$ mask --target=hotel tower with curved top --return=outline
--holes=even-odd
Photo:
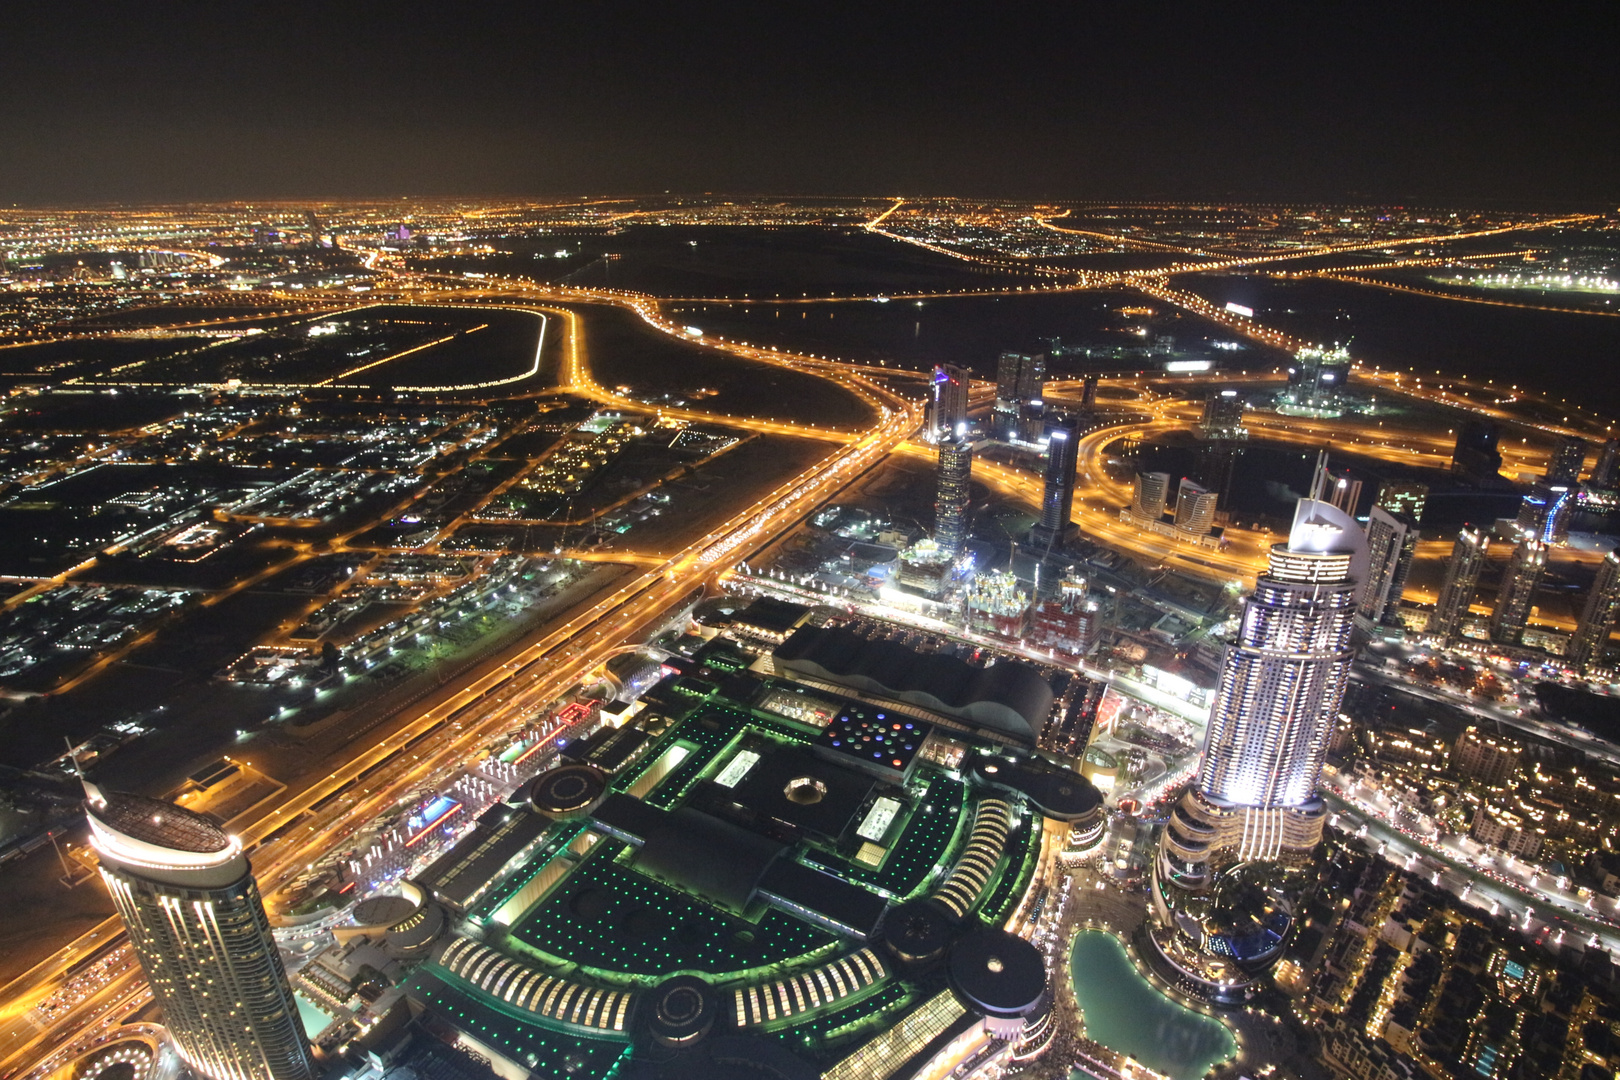
[[[308,1042],[247,858],[238,843],[209,818],[162,801],[128,793],[106,792],[86,782],[86,808],[103,878],[124,922],[170,1036],[181,1056],[197,1071],[216,1080],[310,1080],[315,1071]]]
[[[1158,919],[1152,940],[1185,989],[1216,1000],[1243,1000],[1280,955],[1293,923],[1290,870],[1303,866],[1322,837],[1325,814],[1317,789],[1329,737],[1339,716],[1354,654],[1351,640],[1357,596],[1367,563],[1366,537],[1356,521],[1332,503],[1313,498],[1299,502],[1288,542],[1272,547],[1268,568],[1244,603],[1236,641],[1228,648],[1196,782],[1177,805],[1164,829],[1154,867],[1152,898]]]

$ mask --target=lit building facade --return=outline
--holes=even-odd
[[[1236,390],[1229,389],[1212,392],[1206,399],[1196,433],[1203,439],[1221,440],[1246,439],[1249,435],[1243,424],[1244,402]]]
[[[1562,485],[1536,484],[1521,502],[1515,523],[1522,538],[1537,540],[1544,544],[1559,542],[1567,538],[1570,517],[1575,507],[1575,499],[1570,487]]]
[[[1610,438],[1603,445],[1599,452],[1592,471],[1588,479],[1589,486],[1596,489],[1612,491],[1620,487],[1620,438]]]
[[[1489,546],[1489,538],[1485,530],[1464,528],[1459,534],[1448,562],[1435,610],[1428,621],[1427,633],[1450,640],[1458,635],[1471,607]]]
[[[1568,656],[1574,666],[1581,671],[1589,670],[1601,663],[1617,616],[1620,612],[1620,551],[1611,550],[1600,563],[1596,578],[1584,604],[1576,630],[1570,641]]]
[[[1003,441],[1017,440],[1032,443],[1039,438],[1043,426],[1046,359],[1045,355],[1027,355],[1008,352],[998,358],[996,397],[992,413],[994,437]]]
[[[1415,558],[1418,533],[1415,523],[1409,519],[1375,505],[1370,512],[1367,526],[1368,568],[1358,604],[1358,616],[1363,625],[1394,624],[1401,595]]]
[[[1136,515],[1156,521],[1163,517],[1168,502],[1170,478],[1169,474],[1161,472],[1147,472],[1136,474],[1132,510]]]
[[[1547,545],[1535,539],[1524,539],[1516,548],[1503,575],[1490,621],[1490,639],[1499,644],[1517,645],[1522,640],[1547,558]]]
[[[1030,541],[1033,546],[1044,548],[1060,546],[1075,533],[1072,510],[1077,468],[1078,440],[1077,425],[1071,417],[1063,416],[1050,425],[1040,521],[1031,529]]]
[[[1345,392],[1351,368],[1351,358],[1348,350],[1342,347],[1327,349],[1312,346],[1299,349],[1288,369],[1288,386],[1279,396],[1276,409],[1284,414],[1320,417],[1336,417],[1343,413],[1345,406]]]
[[[308,1041],[247,859],[237,842],[206,817],[162,801],[124,793],[106,793],[86,783],[86,809],[103,879],[123,920],[169,1034],[183,1058],[199,1072],[216,1080],[310,1080],[314,1069]]]
[[[1188,478],[1182,478],[1178,489],[1174,520],[1175,528],[1190,535],[1203,536],[1212,532],[1217,506],[1217,493]]]
[[[1326,811],[1316,789],[1329,741],[1337,721],[1354,654],[1350,637],[1366,557],[1365,538],[1355,520],[1329,503],[1307,499],[1300,502],[1288,543],[1273,546],[1268,568],[1244,603],[1237,640],[1228,650],[1211,714],[1197,781],[1173,811],[1163,833],[1154,869],[1153,902],[1158,921],[1150,936],[1176,975],[1217,1000],[1243,999],[1279,956],[1293,923],[1287,871],[1303,863],[1321,838]]]
[[[949,365],[939,365],[934,368],[926,408],[924,436],[927,441],[937,442],[948,437],[966,437],[970,374],[964,369]]]
[[[971,443],[954,437],[941,440],[938,445],[936,503],[936,541],[944,552],[953,557],[962,551],[967,538],[967,523],[971,481],[972,455]]]
[[[1552,450],[1545,476],[1546,484],[1572,486],[1577,482],[1583,467],[1588,448],[1586,441],[1578,436],[1564,436],[1559,439]]]
[[[1373,504],[1391,513],[1403,515],[1414,523],[1421,523],[1430,489],[1428,485],[1422,482],[1385,480],[1380,484]]]

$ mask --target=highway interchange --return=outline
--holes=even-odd
[[[517,726],[592,674],[611,653],[664,623],[670,610],[772,540],[892,453],[927,454],[928,448],[912,440],[921,420],[920,401],[891,387],[912,375],[688,333],[663,316],[658,300],[616,292],[543,287],[516,281],[469,282],[441,277],[428,280],[432,301],[522,304],[557,317],[562,338],[559,387],[606,405],[645,410],[592,380],[579,303],[607,303],[634,309],[653,329],[757,362],[783,365],[833,380],[861,398],[872,409],[872,426],[859,433],[669,408],[664,415],[828,441],[828,456],[733,514],[727,521],[668,559],[635,559],[633,573],[611,592],[518,646],[500,665],[424,707],[320,779],[294,790],[242,831],[265,896],[272,897],[369,819],[450,774],[501,733]],[[0,1076],[47,1076],[127,1018],[148,996],[116,918],[107,920],[0,991]],[[1106,471],[1106,447],[1120,438],[1154,436],[1193,425],[1196,407],[1164,377],[1135,374],[1116,380],[1145,416],[1087,432],[1082,444],[1076,510],[1083,532],[1105,544],[1207,579],[1252,581],[1274,536],[1234,528],[1224,549],[1194,548],[1120,523],[1117,510],[1129,501],[1129,486]],[[1254,414],[1248,423],[1258,436],[1313,448],[1327,441],[1351,445],[1358,454],[1432,467],[1449,459],[1450,438],[1435,431],[1386,429],[1381,421],[1310,422]],[[1167,283],[1171,273],[1210,267],[1202,258],[1168,269],[1108,276],[1107,284],[1127,284],[1271,345],[1294,346],[1293,338],[1229,313]],[[1357,375],[1399,394],[1476,410],[1499,390],[1444,379],[1423,387],[1413,377],[1358,369]],[[1004,495],[1038,506],[1041,480],[1029,471],[979,459],[974,476]],[[35,1009],[86,968],[102,972],[88,991],[46,1020]],[[1513,468],[1539,468],[1545,449],[1524,443],[1506,447]],[[1251,265],[1323,251],[1222,260],[1220,266]],[[1072,288],[1096,287],[1101,276],[1069,272]],[[1053,397],[1060,402],[1079,388],[1053,384]],[[884,236],[883,223],[901,202],[868,224]],[[1573,428],[1590,436],[1589,423]]]

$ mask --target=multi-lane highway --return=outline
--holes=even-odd
[[[642,569],[607,596],[517,650],[502,665],[425,710],[320,779],[295,792],[241,831],[263,891],[270,898],[331,850],[340,848],[360,825],[465,763],[497,734],[519,725],[594,671],[609,654],[663,621],[668,611],[850,483],[917,430],[922,406],[856,373],[838,371],[838,381],[866,400],[876,419],[870,430],[845,438],[828,456],[765,494],[677,554]],[[113,976],[45,1016],[37,1006],[61,994],[77,965],[127,949],[118,921],[112,918],[0,991],[0,1075],[47,1075],[145,998],[138,969],[124,963]],[[566,318],[564,383],[573,390],[598,390],[589,374],[580,321]],[[776,355],[772,360],[819,372],[823,366],[812,359]],[[730,417],[703,417],[729,423]]]

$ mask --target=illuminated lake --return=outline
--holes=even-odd
[[[1192,1010],[1166,996],[1137,971],[1119,940],[1104,931],[1082,931],[1077,935],[1070,963],[1076,996],[1084,1016],[1087,1038],[1133,1057],[1141,1063],[1176,1080],[1198,1080],[1214,1065],[1231,1058],[1236,1051],[1235,1035],[1222,1022]]]

